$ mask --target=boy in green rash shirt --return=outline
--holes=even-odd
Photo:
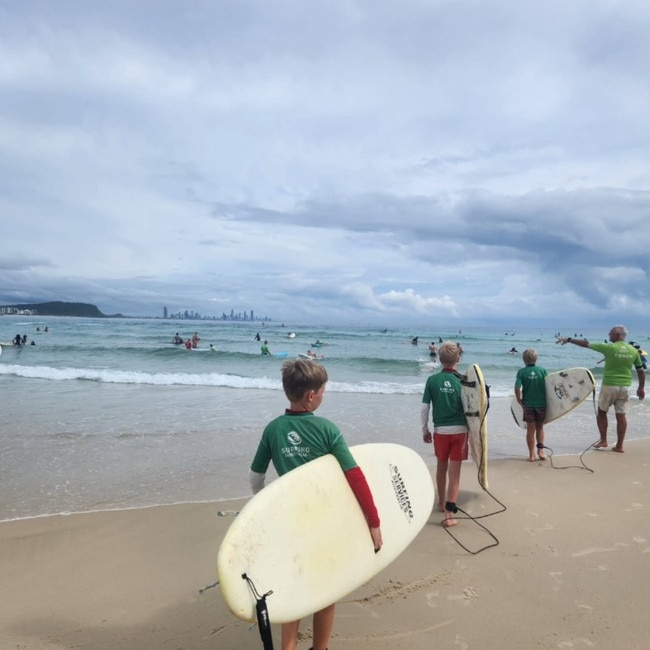
[[[284,414],[271,421],[264,430],[250,469],[250,484],[254,494],[264,487],[266,472],[271,461],[280,476],[301,465],[327,454],[332,454],[338,461],[368,523],[369,529],[369,543],[373,543],[376,553],[381,549],[382,541],[379,516],[365,476],[353,457],[341,433],[334,423],[313,413],[322,402],[328,377],[326,369],[321,365],[308,359],[296,359],[284,363],[282,367],[282,382],[285,393],[290,403]],[[333,627],[335,605],[333,604],[313,614],[313,650],[326,650]],[[297,646],[300,620],[282,624],[282,650],[294,650]]]
[[[614,406],[616,421],[617,441],[612,450],[620,453],[624,452],[623,445],[627,427],[627,421],[626,414],[629,407],[629,391],[632,381],[632,366],[637,370],[638,386],[636,393],[639,400],[643,400],[645,396],[645,374],[642,360],[637,349],[625,342],[628,330],[622,325],[616,325],[609,332],[609,343],[592,343],[585,339],[575,339],[571,337],[558,337],[556,343],[563,345],[569,343],[594,350],[603,354],[605,359],[605,364],[602,383],[599,396],[597,419],[597,424],[601,440],[594,444],[594,448],[604,448],[608,446],[607,437],[608,419],[607,412],[610,406]]]
[[[537,449],[537,455],[540,460],[545,460],[544,447],[544,430],[543,425],[546,415],[546,403],[545,380],[547,373],[546,369],[536,365],[538,355],[534,349],[527,349],[521,354],[525,367],[518,370],[515,381],[515,395],[517,400],[522,407],[524,414],[523,418],[526,425],[526,438],[529,455],[528,462],[536,462],[535,445]]]
[[[423,441],[428,444],[433,442],[435,455],[437,460],[436,473],[437,499],[438,508],[446,514],[442,525],[448,527],[456,525],[458,521],[453,516],[457,510],[456,503],[458,496],[462,462],[468,458],[468,431],[461,396],[461,381],[456,368],[461,352],[457,343],[446,341],[439,348],[438,355],[443,367],[442,371],[428,377],[423,393],[420,414]],[[433,436],[429,428],[429,407],[432,411]]]

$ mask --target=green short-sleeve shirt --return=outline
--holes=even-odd
[[[630,386],[632,381],[632,367],[642,368],[643,364],[638,351],[631,345],[622,340],[609,343],[601,343],[595,342],[589,343],[589,348],[594,350],[603,354],[605,358],[605,364],[603,376],[602,385],[613,386]]]
[[[338,427],[327,419],[316,415],[312,412],[300,413],[291,413],[287,412],[272,421],[266,426],[250,469],[258,473],[265,474],[271,460],[279,476],[299,466],[327,454],[331,454],[336,457],[344,472],[357,466],[357,465]]]
[[[432,405],[432,418],[435,428],[442,427],[467,426],[461,396],[461,382],[456,372],[444,370],[428,377],[425,386],[422,398],[422,403]]]
[[[545,368],[535,365],[528,365],[519,369],[516,375],[515,384],[515,389],[519,388],[522,389],[522,401],[525,406],[531,408],[546,408],[546,402],[545,379],[548,373]]]

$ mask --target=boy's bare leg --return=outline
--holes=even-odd
[[[448,464],[449,483],[447,492],[446,501],[455,504],[458,498],[459,490],[462,461],[455,461],[451,460]],[[448,527],[456,525],[459,522],[453,517],[454,513],[445,510],[445,520],[443,526]]]
[[[444,512],[447,492],[447,483],[448,461],[439,461],[438,459],[436,469],[437,502],[440,510]]]
[[[281,631],[281,646],[282,650],[296,650],[298,639],[298,633],[300,622],[300,620],[282,624]]]
[[[317,612],[313,616],[313,650],[327,650],[329,641],[333,628],[335,612],[335,605],[333,604]]]
[[[537,450],[537,454],[540,460],[547,460],[543,449],[545,437],[545,434],[542,423],[536,423],[536,432]]]
[[[536,431],[534,422],[526,422],[526,440],[529,453],[528,462],[536,462],[535,451],[535,437]]]

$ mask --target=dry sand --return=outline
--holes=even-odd
[[[498,545],[476,554],[468,553],[440,525],[441,515],[436,512],[408,550],[389,567],[338,605],[331,649],[418,649],[591,648],[626,650],[650,647],[649,599],[650,586],[650,441],[627,442],[625,455],[606,450],[590,452],[583,458],[594,473],[579,469],[554,470],[549,461],[529,463],[522,458],[493,462],[490,467],[490,492],[507,507],[506,511],[480,520],[498,540]],[[199,589],[215,582],[215,561],[219,543],[232,518],[216,516],[219,510],[239,509],[244,502],[236,501],[32,519],[0,524],[0,634],[2,650],[70,649],[111,650],[196,650],[200,649],[245,650],[262,648],[257,628],[230,615],[217,587],[200,594]],[[464,464],[459,506],[474,516],[500,509],[477,485],[473,464]],[[451,531],[472,552],[495,541],[473,521],[464,520]],[[301,649],[310,647],[310,620],[303,621]],[[555,458],[555,465],[579,465],[577,457]]]

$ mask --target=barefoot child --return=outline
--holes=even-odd
[[[380,522],[373,498],[362,470],[358,467],[339,429],[329,420],[313,415],[322,402],[328,375],[323,366],[306,359],[298,359],[285,362],[282,367],[282,384],[290,405],[284,414],[271,421],[265,428],[250,470],[250,481],[253,492],[257,493],[264,487],[266,471],[271,460],[279,476],[323,455],[331,454],[336,457],[365,516],[369,527],[368,543],[373,545],[378,552],[382,545]],[[333,627],[335,605],[333,604],[313,614],[313,650],[326,650]],[[296,650],[300,620],[282,624],[282,650]]]
[[[526,366],[519,369],[516,376],[515,385],[515,395],[517,400],[522,407],[524,414],[523,418],[526,425],[526,440],[528,448],[528,461],[534,463],[537,459],[535,455],[535,448],[537,452],[537,457],[541,460],[545,460],[544,447],[544,430],[543,425],[546,415],[546,404],[545,379],[548,374],[546,370],[536,364],[538,356],[534,349],[526,349],[521,356]]]
[[[420,417],[424,443],[434,443],[434,452],[437,459],[436,478],[438,508],[445,513],[444,526],[449,527],[458,523],[454,516],[458,496],[462,462],[468,458],[468,431],[461,396],[461,382],[456,366],[460,358],[461,351],[456,343],[448,341],[439,346],[438,356],[443,368],[439,373],[432,375],[427,379],[423,393]],[[430,405],[432,409],[433,437],[428,425]]]

